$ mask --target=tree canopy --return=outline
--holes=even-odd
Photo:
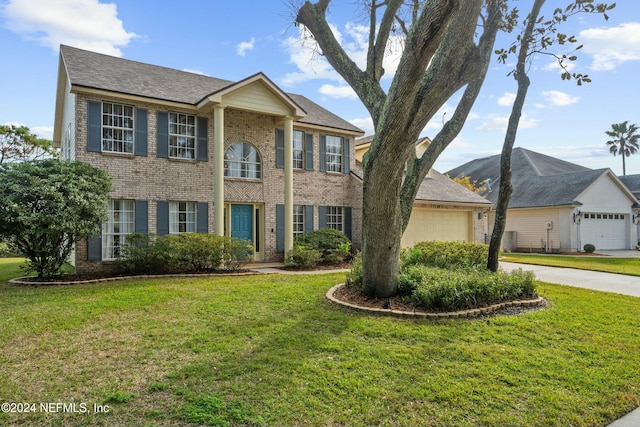
[[[81,162],[65,162],[53,159],[5,163],[0,166],[0,237],[7,239],[28,259],[28,269],[37,272],[39,277],[47,277],[57,273],[72,251],[74,245],[79,239],[99,234],[101,223],[106,220],[111,180],[107,172]]]
[[[25,126],[7,125],[0,125],[0,164],[6,161],[22,161],[39,159],[57,156],[57,151],[53,146],[52,141],[38,137],[31,132],[29,128]]]

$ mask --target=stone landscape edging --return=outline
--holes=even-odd
[[[119,276],[73,281],[48,281],[50,282],[40,281],[24,280],[29,278],[33,279],[33,277],[22,277],[9,280],[8,283],[14,285],[26,285],[37,286],[41,285],[45,286],[54,285],[63,285],[86,284],[135,279],[162,278],[179,278],[202,277],[231,276],[237,276],[258,275],[265,274],[257,271],[243,271],[241,272],[215,273],[205,274],[174,274],[152,275],[143,275]]]
[[[503,308],[512,307],[535,307],[543,304],[545,300],[542,296],[535,299],[510,301],[496,304],[485,307],[460,311],[450,312],[433,312],[411,311],[366,307],[353,304],[342,301],[334,296],[335,291],[346,285],[342,283],[334,286],[326,293],[326,298],[330,301],[345,307],[378,315],[391,316],[402,318],[411,318],[435,320],[440,319],[471,318],[481,315],[489,314]]]

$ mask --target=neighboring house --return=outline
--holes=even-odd
[[[485,243],[488,230],[486,213],[491,209],[491,202],[432,169],[421,184],[416,197],[409,223],[402,237],[401,243],[402,247],[411,247],[417,242],[434,240],[441,241],[457,241]],[[358,164],[354,173],[361,176],[359,165],[365,153],[369,148],[373,138],[369,136],[356,140],[356,157]],[[422,138],[416,142],[416,152],[418,156],[423,154],[431,141],[427,138]]]
[[[640,200],[640,174],[631,175],[619,176],[618,177],[633,194],[636,198],[636,199]],[[637,230],[638,236],[638,240],[636,248],[640,249],[640,216],[637,212],[633,219]]]
[[[594,244],[597,249],[629,249],[635,247],[637,240],[637,229],[634,223],[638,202],[635,196],[610,169],[593,170],[555,158],[521,148],[514,148],[512,158],[512,181],[513,191],[510,201],[503,245],[506,250],[529,251],[568,252],[580,250],[588,243]],[[449,171],[451,177],[469,176],[473,180],[483,182],[489,179],[488,191],[485,195],[491,202],[496,203],[500,184],[500,154],[490,157],[474,160]],[[493,211],[488,219],[492,231],[495,216]]]
[[[78,273],[106,269],[117,256],[127,234],[134,232],[163,234],[186,232],[205,232],[229,235],[251,241],[255,248],[255,260],[262,261],[281,260],[283,251],[291,247],[295,235],[322,227],[339,229],[351,237],[356,247],[360,245],[361,201],[353,195],[361,191],[361,182],[350,173],[355,164],[354,139],[363,133],[360,129],[300,95],[285,93],[262,73],[237,81],[229,81],[99,54],[61,45],[53,143],[61,149],[63,158],[83,161],[108,171],[114,177],[108,220],[103,226],[101,236],[76,244],[75,263]]]

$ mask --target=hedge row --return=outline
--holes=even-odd
[[[248,241],[228,237],[202,233],[185,233],[172,235],[158,236],[151,234],[134,233],[128,235],[115,265],[121,272],[137,274],[154,273],[176,273],[199,272],[211,270],[237,270],[253,259],[253,247]]]

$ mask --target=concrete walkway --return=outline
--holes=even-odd
[[[631,296],[640,297],[640,277],[573,269],[501,262],[499,266],[508,271],[518,268],[521,268],[526,271],[533,271],[537,279],[542,281],[595,290],[599,291],[610,292]],[[638,408],[628,414],[608,425],[608,427],[640,427],[640,408]],[[636,251],[616,251],[609,256],[620,257],[621,252],[625,252],[626,257],[640,257],[640,252]]]

